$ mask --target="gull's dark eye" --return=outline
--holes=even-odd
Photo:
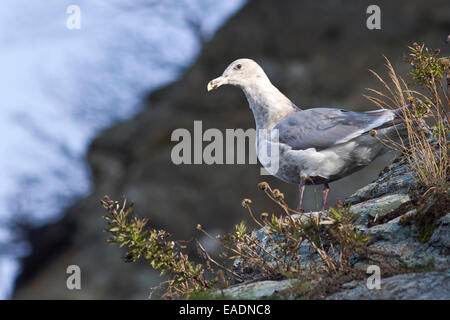
[[[237,64],[235,67],[235,69],[239,69],[238,70],[242,68],[242,65],[241,64]]]

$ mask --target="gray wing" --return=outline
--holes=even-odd
[[[325,108],[315,108],[296,112],[290,115],[277,124],[274,128],[279,130],[279,139],[281,143],[287,144],[295,150],[302,150],[310,148],[314,148],[319,151],[330,147],[334,145],[346,142],[368,132],[370,130],[393,125],[393,120],[397,118],[396,112],[386,109],[364,112],[354,112],[341,109]]]

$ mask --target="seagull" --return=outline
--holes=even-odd
[[[329,189],[329,183],[349,175],[365,167],[379,156],[391,150],[386,143],[382,143],[380,137],[393,139],[399,141],[405,133],[405,127],[402,120],[402,108],[394,110],[384,109],[362,112],[349,111],[342,109],[321,107],[302,110],[292,102],[273,85],[261,67],[253,60],[244,58],[236,60],[227,67],[221,76],[210,81],[207,86],[208,92],[224,85],[231,85],[242,89],[254,116],[257,133],[266,130],[266,135],[257,134],[256,149],[258,159],[268,172],[285,182],[298,185],[299,191],[297,205],[297,210],[301,210],[304,189],[307,184],[324,184],[321,211],[325,209]],[[264,148],[276,148],[278,152],[277,166],[267,157]]]

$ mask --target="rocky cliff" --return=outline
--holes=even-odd
[[[368,289],[367,280],[352,280],[339,286],[338,291],[320,298],[334,299],[450,299],[450,208],[448,199],[441,205],[435,222],[430,225],[430,232],[425,234],[419,224],[407,222],[419,214],[413,195],[419,191],[411,168],[405,158],[398,158],[394,163],[384,169],[376,180],[352,194],[346,201],[350,206],[349,211],[358,215],[354,225],[361,232],[367,234],[370,239],[368,248],[381,253],[374,256],[370,265],[377,265],[381,268],[397,269],[394,273],[381,278],[380,289]],[[298,279],[277,281],[262,281],[235,286],[224,290],[219,293],[231,298],[259,299],[266,298],[296,298],[303,293]],[[255,237],[263,247],[265,252],[269,252],[274,256],[278,255],[274,238],[264,228],[254,232]],[[365,272],[369,264],[356,257],[351,263],[352,268],[359,269]],[[246,269],[239,266],[241,261],[235,261],[236,271]],[[305,255],[305,248],[301,248],[298,253]],[[315,215],[319,212],[311,212],[306,215]],[[432,215],[436,212],[427,212],[426,215]]]
[[[223,233],[246,216],[240,205],[242,198],[250,197],[270,210],[271,204],[257,192],[256,185],[261,179],[258,165],[174,165],[171,161],[171,132],[177,128],[193,129],[193,120],[203,120],[203,128],[252,128],[254,123],[244,97],[240,91],[226,87],[213,94],[206,94],[206,83],[221,73],[226,66],[236,58],[249,57],[259,62],[277,87],[301,107],[310,107],[323,105],[344,107],[348,109],[367,109],[371,106],[361,95],[366,87],[374,87],[375,81],[367,69],[383,72],[382,54],[394,60],[396,66],[400,66],[400,58],[407,45],[415,41],[424,41],[431,47],[441,47],[449,26],[450,3],[446,1],[377,1],[382,11],[382,29],[372,31],[365,28],[367,1],[279,1],[264,1],[251,1],[226,23],[205,46],[195,63],[175,82],[150,94],[141,112],[133,118],[104,131],[91,145],[87,157],[92,170],[94,189],[91,195],[69,210],[61,221],[35,232],[32,255],[24,261],[24,270],[17,282],[14,298],[72,298],[128,298],[146,299],[150,288],[161,280],[149,266],[122,263],[118,249],[111,247],[105,242],[103,213],[99,200],[106,194],[118,199],[125,196],[136,204],[138,215],[148,217],[154,226],[168,230],[178,239],[190,239],[196,235],[195,226],[199,223],[213,233]],[[369,168],[331,185],[330,201],[347,196],[375,178],[385,163],[379,161]],[[66,287],[66,267],[72,264],[80,265],[82,273],[82,289],[70,291]],[[399,237],[399,233],[390,231],[397,226],[392,222],[379,232],[378,244],[402,251],[401,239],[393,243],[389,237]],[[295,202],[297,188],[269,178],[270,185],[286,190],[288,201]],[[314,193],[311,187],[304,195],[309,199],[305,208],[314,208]],[[398,193],[391,201],[396,205],[407,199]],[[366,205],[377,206],[375,201]]]

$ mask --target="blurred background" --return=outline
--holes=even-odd
[[[0,134],[0,299],[147,299],[150,289],[161,281],[159,274],[143,263],[126,264],[120,260],[125,251],[107,245],[100,199],[106,194],[119,200],[125,197],[136,204],[136,215],[149,218],[151,226],[168,230],[175,239],[199,239],[212,254],[218,251],[217,245],[203,238],[195,229],[199,222],[211,234],[224,234],[243,219],[249,221],[247,213],[241,206],[242,198],[251,198],[257,212],[272,212],[276,209],[255,186],[263,180],[285,192],[288,202],[295,204],[297,187],[259,174],[259,165],[174,165],[169,156],[175,143],[170,141],[171,132],[179,127],[193,131],[193,120],[203,120],[203,129],[254,128],[254,121],[244,96],[238,89],[229,87],[207,94],[206,83],[221,73],[236,58],[247,57],[256,60],[264,69],[274,84],[300,107],[341,107],[352,110],[368,110],[374,107],[363,96],[367,87],[380,88],[368,68],[385,75],[383,55],[389,58],[401,75],[407,74],[408,66],[402,61],[409,45],[416,41],[441,50],[448,55],[449,47],[444,41],[450,32],[450,3],[444,0],[366,1],[325,0],[321,1],[169,0],[135,0],[128,3],[118,0],[51,0],[41,1],[7,0],[0,3]],[[370,182],[391,159],[393,155],[386,155],[364,170],[332,184],[329,199],[331,204]],[[366,8],[375,3],[381,8],[381,30],[366,29]],[[81,290],[68,290],[66,268],[73,263],[81,267]],[[320,188],[308,187],[305,193],[305,209],[314,209],[320,199]],[[81,20],[80,29],[68,29],[69,5],[79,6]]]

